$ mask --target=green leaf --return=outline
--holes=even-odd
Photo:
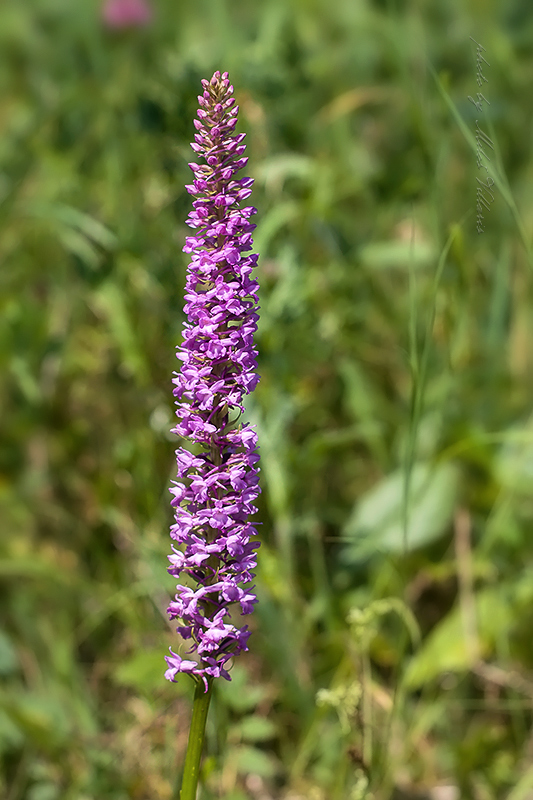
[[[55,784],[48,782],[41,783],[37,783],[30,788],[27,796],[29,800],[56,800],[58,797],[58,789]]]
[[[444,534],[452,519],[458,496],[459,470],[453,463],[444,463],[434,467],[427,463],[414,464],[411,474],[406,542],[404,542],[403,507],[404,501],[405,473],[403,469],[398,470],[383,480],[358,501],[343,531],[352,542],[344,551],[345,561],[352,562],[367,557],[375,551],[400,553],[428,545]]]
[[[10,749],[20,748],[24,742],[24,736],[20,728],[11,718],[11,717],[0,708],[0,753]]]
[[[232,734],[236,735],[243,741],[255,742],[266,741],[272,739],[276,736],[277,729],[274,723],[270,720],[258,715],[252,715],[244,718],[236,725],[232,727]]]
[[[415,689],[436,678],[444,672],[461,672],[471,668],[471,655],[465,637],[461,610],[457,605],[437,626],[429,635],[418,652],[411,660],[404,679],[408,689]],[[490,655],[499,637],[511,628],[515,614],[508,593],[501,587],[491,588],[478,592],[476,600],[476,618],[481,654],[484,658]]]
[[[0,630],[0,675],[5,676],[17,671],[19,662],[15,649],[10,639],[4,631]]]
[[[252,747],[243,746],[236,749],[236,762],[238,771],[242,774],[255,774],[265,778],[271,778],[275,776],[278,771],[278,767],[274,758],[262,751]]]

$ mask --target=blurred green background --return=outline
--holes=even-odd
[[[437,1],[327,0],[152,0],[152,24],[125,30],[105,28],[97,0],[5,0],[0,6],[0,308],[1,409],[0,502],[0,796],[8,800],[170,800],[176,795],[186,742],[193,686],[185,675],[176,686],[164,682],[164,655],[180,641],[164,617],[173,582],[166,572],[171,517],[167,487],[175,472],[171,375],[183,320],[188,163],[200,79],[228,70],[241,108],[239,130],[247,132],[260,258],[261,319],[258,337],[262,381],[248,404],[248,418],[258,425],[262,457],[258,594],[249,651],[234,664],[232,683],[219,682],[209,717],[201,800],[424,800],[529,800],[533,797],[533,416],[532,231],[533,8],[528,0]],[[476,234],[475,118],[493,140],[490,168],[498,186],[481,234]],[[490,103],[480,116],[467,96],[477,93],[475,47],[470,36],[486,48],[484,95]]]

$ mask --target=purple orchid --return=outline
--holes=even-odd
[[[174,577],[185,575],[194,585],[178,585],[175,598],[168,608],[169,617],[181,622],[177,630],[184,639],[193,641],[186,661],[171,651],[165,677],[173,682],[179,672],[187,672],[203,680],[207,691],[209,677],[231,678],[224,666],[232,657],[245,650],[250,633],[247,626],[239,627],[232,621],[232,614],[250,614],[257,599],[252,587],[258,542],[249,540],[258,533],[248,517],[257,510],[253,504],[259,494],[257,436],[253,426],[231,420],[232,412],[244,412],[243,397],[254,389],[259,379],[253,340],[258,318],[257,281],[250,276],[258,257],[248,253],[252,247],[252,232],[256,226],[249,221],[257,209],[240,204],[251,195],[252,178],[235,179],[235,174],[246,165],[244,135],[234,133],[238,111],[227,73],[215,72],[210,81],[203,80],[193,149],[206,163],[190,163],[195,180],[185,188],[195,199],[187,224],[197,232],[186,239],[185,252],[191,254],[186,283],[185,310],[187,318],[177,356],[184,364],[173,380],[179,423],[172,431],[196,444],[193,453],[181,446],[176,452],[179,481],[170,488],[176,519],[169,532],[180,548],[173,547],[168,570]]]

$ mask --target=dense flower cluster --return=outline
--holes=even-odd
[[[231,419],[244,411],[243,397],[254,389],[259,379],[253,340],[258,318],[257,281],[250,276],[258,257],[251,255],[254,207],[240,207],[251,194],[252,178],[235,179],[235,174],[246,164],[244,134],[234,133],[238,111],[226,73],[215,72],[210,82],[203,79],[193,149],[206,163],[190,163],[195,178],[186,190],[196,198],[186,224],[197,230],[195,236],[187,237],[184,251],[191,254],[186,283],[186,321],[177,357],[184,362],[173,380],[179,422],[173,432],[196,443],[194,453],[182,447],[176,451],[179,481],[172,486],[175,521],[170,534],[180,547],[172,547],[170,574],[188,576],[187,585],[178,584],[175,599],[169,604],[168,615],[180,623],[177,630],[184,639],[192,641],[190,661],[171,652],[165,677],[174,681],[178,672],[188,672],[203,679],[207,689],[207,677],[230,677],[224,666],[231,657],[247,649],[248,626],[238,627],[232,622],[231,611],[249,615],[256,600],[252,585],[258,542],[249,540],[257,531],[247,517],[257,511],[253,504],[259,494],[257,440],[253,426]]]

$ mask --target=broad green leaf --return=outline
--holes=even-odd
[[[264,717],[255,714],[243,718],[238,724],[232,727],[232,734],[236,735],[243,741],[256,742],[269,740],[275,738],[277,729],[275,724],[270,720]]]
[[[405,676],[405,684],[410,689],[415,689],[436,678],[444,672],[463,672],[471,667],[471,652],[466,641],[461,611],[456,605],[429,635],[419,650],[412,658]],[[476,599],[476,621],[482,657],[489,657],[497,641],[513,624],[514,612],[508,593],[503,587],[491,588],[478,592]]]
[[[244,746],[238,748],[236,755],[237,769],[242,774],[256,774],[265,778],[271,778],[279,771],[276,762],[272,756],[261,750],[252,747]]]
[[[458,497],[459,480],[458,468],[452,462],[434,466],[424,462],[415,464],[411,473],[406,536],[404,542],[403,508],[404,500],[405,472],[399,469],[384,479],[359,500],[344,528],[344,536],[353,542],[345,548],[344,557],[349,562],[364,558],[377,551],[400,553],[422,547],[432,543],[445,533],[452,520]]]
[[[48,782],[40,782],[33,785],[30,789],[27,796],[29,800],[55,800],[59,797],[58,788],[55,784]]]

